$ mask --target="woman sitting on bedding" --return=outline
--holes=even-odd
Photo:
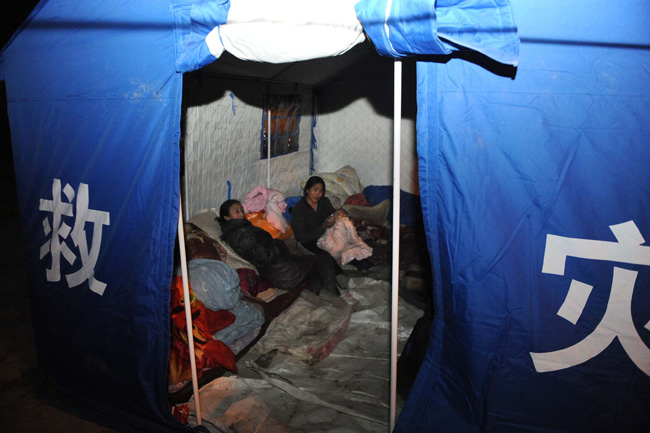
[[[292,212],[291,223],[296,239],[302,247],[313,254],[330,256],[328,252],[320,248],[317,244],[318,239],[324,234],[326,230],[334,225],[338,219],[347,217],[347,213],[342,209],[335,210],[329,199],[325,195],[325,182],[320,176],[311,176],[305,184],[303,197],[300,200],[294,207]],[[373,265],[366,259],[362,260],[354,260],[351,263],[360,269],[367,269]]]
[[[309,289],[318,295],[321,289],[340,296],[333,262],[322,256],[300,256],[291,254],[285,243],[279,239],[275,239],[266,231],[251,224],[246,218],[242,204],[236,200],[228,200],[220,206],[220,215],[217,219],[222,228],[222,238],[235,252],[255,266],[262,277],[272,283],[275,287],[285,290],[293,290],[303,281],[310,279]]]

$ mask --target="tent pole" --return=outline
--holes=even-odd
[[[186,319],[187,333],[193,390],[195,401],[195,409],[198,425],[202,424],[199,395],[197,374],[194,347],[192,318],[190,297],[189,293],[188,272],[186,257],[185,240],[182,213],[182,199],[179,195],[178,235],[183,286],[184,303]]]
[[[268,119],[267,138],[267,188],[271,188],[270,180],[270,176],[271,168],[270,170],[271,152],[271,111],[269,108],[268,112],[268,116],[267,121]]]
[[[181,196],[185,203],[184,211],[187,212],[189,208],[188,200],[187,195],[188,188],[187,179],[187,165],[186,160],[187,158],[186,154],[187,148],[186,144],[183,144],[184,147],[183,152],[184,157],[181,163],[183,166],[183,176],[182,178],[183,182],[182,189],[180,192]],[[189,220],[189,215],[185,214],[185,220]]]
[[[397,373],[397,340],[398,318],[399,284],[399,258],[400,224],[400,194],[401,188],[400,184],[401,144],[401,124],[402,74],[402,64],[400,60],[395,60],[394,67],[394,113],[393,164],[393,197],[392,240],[393,247],[392,254],[392,295],[391,318],[391,370],[390,411],[390,431],[393,431],[395,425],[396,405]]]

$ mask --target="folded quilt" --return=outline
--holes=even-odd
[[[235,270],[227,264],[219,260],[201,259],[190,260],[188,264],[189,279],[197,299],[204,303],[206,307],[214,311],[223,310],[229,310],[236,306],[242,297],[240,286],[239,276]]]
[[[227,345],[233,350],[235,346],[234,343],[239,339],[251,333],[263,324],[265,319],[262,313],[251,304],[247,302],[241,301],[233,308],[228,311],[235,315],[235,321],[229,326],[212,335],[214,339],[221,341]]]

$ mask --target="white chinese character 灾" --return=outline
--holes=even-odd
[[[643,342],[634,325],[631,312],[631,301],[638,272],[614,267],[610,296],[604,316],[591,334],[574,345],[560,350],[544,353],[530,352],[536,371],[541,372],[554,371],[572,367],[593,358],[604,350],[617,338],[625,351],[638,368],[650,377],[650,350]],[[650,247],[641,246],[645,241],[634,222],[630,221],[610,227],[618,242],[597,241],[548,235],[542,272],[564,276],[565,262],[568,256],[596,260],[603,260],[650,266]],[[557,314],[575,324],[580,316],[593,286],[573,280],[565,300]],[[650,330],[650,321],[644,326]]]

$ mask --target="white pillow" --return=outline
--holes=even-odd
[[[218,215],[215,211],[204,211],[204,212],[197,214],[191,218],[188,222],[193,224],[199,228],[215,240],[219,240],[222,232],[219,222],[215,219]]]

